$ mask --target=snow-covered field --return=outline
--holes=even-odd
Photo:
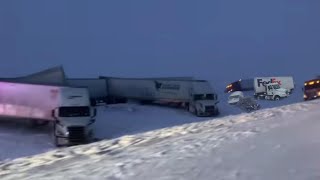
[[[126,135],[130,135],[154,130],[164,128],[190,123],[211,120],[211,117],[203,118],[196,117],[183,109],[161,106],[144,106],[132,103],[128,104],[113,105],[104,107],[99,107],[98,110],[97,121],[95,125],[95,129],[96,137],[100,139],[111,139]],[[0,141],[3,148],[0,148],[0,161],[42,153],[50,150],[55,149],[50,133],[50,128],[47,127],[35,129],[24,123],[8,121],[1,121],[0,132]],[[221,94],[219,95],[221,103],[219,105],[221,112],[220,117],[242,113],[240,109],[227,104],[227,100],[228,94]],[[279,106],[301,101],[301,93],[297,91],[290,98],[277,102],[263,101],[259,101],[263,108]],[[253,92],[248,92],[245,94],[249,95]]]
[[[2,162],[0,166],[0,179],[69,179],[73,178],[80,179],[232,179],[319,179],[320,166],[318,153],[320,149],[320,142],[317,136],[320,128],[318,119],[319,115],[320,101],[316,101],[300,103],[269,109],[265,109],[248,114],[232,115],[212,120],[197,122],[131,135],[123,136],[115,139],[98,142],[92,144],[55,150],[31,157],[20,158],[12,161]],[[135,113],[131,109],[128,113]]]

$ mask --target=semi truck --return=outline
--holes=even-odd
[[[304,92],[304,97],[303,97],[305,101],[316,99],[320,97],[320,78],[315,78],[317,79],[313,79],[306,81],[305,81],[303,90]]]
[[[108,89],[108,98],[112,101],[116,102],[118,100],[124,101],[125,99],[136,100],[142,103],[162,103],[175,104],[185,108],[192,113],[198,116],[213,116],[219,114],[219,109],[217,105],[219,103],[217,95],[213,90],[208,82],[204,80],[172,79],[168,78],[164,79],[150,78],[146,79],[140,78],[113,78],[100,76],[101,79],[105,79],[107,81]]]
[[[257,99],[275,100],[279,100],[283,98],[289,97],[292,92],[294,89],[295,85],[292,77],[258,77],[254,78],[254,97]]]
[[[90,105],[88,89],[84,88],[80,88],[61,86],[54,86],[33,84],[10,82],[0,81],[0,119],[8,119],[39,122],[47,123],[53,127],[52,131],[54,142],[56,146],[73,145],[87,143],[94,139],[92,126],[95,121],[96,109]]]
[[[68,78],[66,81],[66,82],[68,86],[79,87],[88,88],[89,93],[90,97],[90,101],[92,106],[94,106],[107,103],[108,92],[107,87],[107,82],[105,79],[93,78]]]
[[[225,91],[223,92],[227,93],[239,91],[250,91],[254,90],[254,79],[240,79],[240,80],[233,82],[227,85]]]
[[[68,86],[81,87],[88,88],[89,92],[91,105],[94,106],[102,105],[107,104],[123,103],[127,102],[127,98],[117,98],[113,97],[108,94],[108,84],[106,78],[68,78],[67,80],[66,78],[66,83]],[[152,78],[143,78],[146,80],[191,80],[194,78],[192,77],[156,77]],[[107,79],[111,79],[114,77],[110,77]]]

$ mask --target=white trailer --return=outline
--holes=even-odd
[[[92,140],[93,136],[92,124],[95,122],[96,109],[90,106],[88,90],[85,88],[78,88],[58,86],[39,85],[22,83],[4,82],[0,82],[0,119],[9,119],[28,120],[44,122],[48,122],[53,125],[53,135],[56,146],[80,144],[88,142]]]
[[[279,100],[283,98],[289,97],[290,93],[294,90],[295,85],[293,79],[293,77],[258,77],[254,78],[254,97],[258,99],[275,100]]]
[[[104,104],[107,102],[108,91],[107,88],[107,84],[105,79],[93,78],[70,78],[66,80],[67,85],[77,87],[81,87],[88,88],[90,97],[91,105],[95,105]]]
[[[120,99],[130,99],[137,100],[144,103],[175,103],[187,108],[191,112],[199,116],[211,116],[219,114],[217,94],[213,92],[213,90],[208,82],[203,80],[185,80],[171,79],[169,78],[165,79],[121,78],[111,78],[105,77],[108,85],[108,94],[109,98]]]

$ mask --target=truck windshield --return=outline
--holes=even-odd
[[[234,95],[236,96],[231,96],[230,95],[229,100],[235,99],[239,99],[241,97],[238,95]]]
[[[194,97],[195,102],[197,100],[214,100],[214,94],[195,94]]]
[[[313,84],[309,83],[309,84],[305,86],[305,90],[315,89],[320,88],[320,83],[316,83],[316,82]],[[311,85],[310,86],[310,84],[311,84]]]
[[[76,107],[60,107],[59,110],[59,117],[86,117],[90,116],[90,108],[87,106],[80,106]]]
[[[280,89],[280,85],[273,85],[273,89]]]

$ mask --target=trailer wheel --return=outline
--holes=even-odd
[[[274,99],[275,101],[279,101],[280,100],[280,96],[275,96]]]

